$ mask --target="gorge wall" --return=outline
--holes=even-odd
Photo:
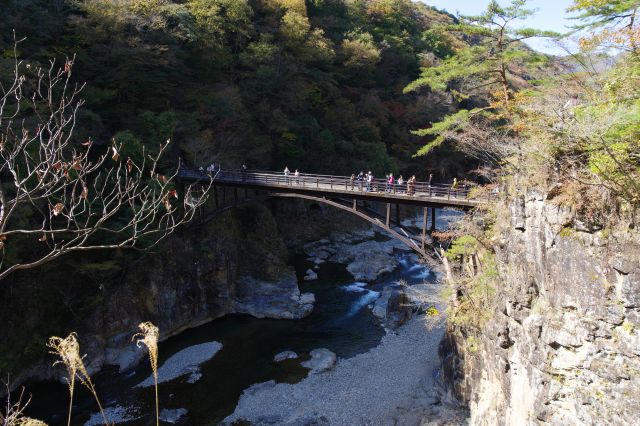
[[[640,235],[634,230],[615,231],[601,230],[574,219],[569,211],[554,205],[539,195],[529,195],[502,207],[509,213],[494,244],[498,263],[499,279],[495,287],[497,303],[491,319],[478,330],[451,327],[440,351],[445,357],[445,370],[455,394],[470,407],[472,425],[568,424],[627,424],[640,416]]]
[[[17,275],[1,290],[3,298],[11,308],[0,312],[0,343],[3,348],[0,370],[9,375],[14,386],[30,378],[58,378],[64,369],[50,367],[54,357],[47,357],[46,340],[49,335],[63,336],[72,331],[77,331],[89,371],[94,373],[106,364],[117,365],[122,372],[136,365],[145,354],[130,341],[140,322],[151,321],[161,329],[161,339],[231,313],[245,313],[261,318],[301,318],[312,312],[314,300],[313,294],[300,294],[295,273],[289,261],[291,248],[324,235],[331,230],[350,229],[358,226],[359,222],[331,209],[299,201],[267,201],[238,207],[215,217],[205,223],[194,222],[173,235],[145,255],[110,252],[92,258],[68,256],[41,269]]]

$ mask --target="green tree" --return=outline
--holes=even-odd
[[[523,46],[521,41],[534,37],[555,37],[556,33],[528,28],[514,28],[513,23],[530,17],[535,12],[525,7],[528,0],[513,0],[509,6],[504,7],[492,0],[483,14],[476,16],[462,16],[459,23],[440,27],[441,31],[461,33],[479,40],[475,45],[463,47],[437,65],[423,68],[420,77],[405,88],[405,93],[427,86],[434,90],[450,90],[458,100],[468,99],[478,93],[484,93],[488,90],[497,89],[493,96],[493,102],[480,108],[464,109],[448,116],[428,128],[415,131],[418,136],[437,136],[434,140],[419,150],[417,155],[425,155],[465,126],[474,115],[481,114],[485,117],[498,120],[504,118],[504,113],[509,107],[515,88],[514,80],[522,80],[520,76],[526,69],[542,63],[545,57]]]

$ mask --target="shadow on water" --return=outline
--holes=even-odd
[[[160,408],[186,408],[188,413],[181,423],[200,425],[216,424],[233,411],[242,392],[251,385],[269,380],[294,383],[306,377],[307,370],[299,365],[300,359],[277,363],[273,362],[274,355],[285,350],[292,350],[300,354],[302,360],[309,358],[308,352],[319,347],[328,348],[344,359],[367,351],[380,343],[384,331],[367,306],[374,301],[383,288],[402,279],[412,284],[435,280],[434,273],[419,263],[415,255],[399,251],[400,268],[369,285],[354,282],[343,265],[324,263],[317,271],[320,279],[308,282],[302,281],[305,271],[314,266],[299,253],[293,260],[300,283],[301,291],[315,293],[316,304],[312,314],[303,320],[280,320],[256,319],[247,315],[230,315],[179,334],[160,344],[160,365],[169,357],[182,349],[204,342],[219,341],[224,347],[210,360],[201,365],[202,378],[193,384],[187,383],[183,377],[159,385]],[[119,374],[112,368],[107,368],[94,377],[105,406],[129,407],[139,418],[125,424],[145,425],[151,423],[154,406],[152,388],[139,389],[133,387],[150,375],[149,362],[144,362],[130,373]],[[65,424],[68,399],[66,385],[49,382],[27,383],[27,393],[33,397],[28,414],[46,421],[53,425]],[[73,424],[83,424],[97,408],[85,391],[75,397]]]

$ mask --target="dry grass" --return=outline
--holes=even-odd
[[[155,393],[156,411],[156,425],[159,425],[159,412],[158,389],[158,375],[157,371],[158,361],[158,347],[157,345],[159,337],[159,328],[150,322],[144,322],[138,325],[141,331],[141,333],[134,334],[133,339],[137,338],[136,345],[140,348],[142,344],[147,347],[149,354],[151,367],[153,372]]]
[[[76,377],[80,380],[81,384],[85,385],[94,397],[98,405],[105,424],[108,424],[104,411],[97,394],[95,387],[83,362],[83,358],[80,354],[76,333],[71,332],[65,339],[56,336],[50,337],[47,346],[52,349],[52,353],[60,357],[60,360],[55,362],[54,365],[61,363],[65,365],[68,373],[68,381],[70,396],[68,419],[68,426],[71,424],[71,419],[73,399]]]
[[[24,387],[17,402],[13,403],[11,401],[11,394],[9,390],[9,385],[7,384],[7,389],[6,404],[4,408],[4,412],[0,411],[0,426],[47,426],[45,422],[25,416],[24,411],[30,402],[29,398],[23,405]]]

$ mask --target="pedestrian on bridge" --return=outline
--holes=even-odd
[[[364,172],[362,171],[360,171],[357,177],[358,184],[359,188],[359,191],[362,192],[363,188],[364,176]]]
[[[350,178],[350,182],[351,190],[354,190],[354,186],[356,177],[354,173],[353,172]]]
[[[285,183],[288,184],[289,184],[289,179],[290,171],[287,166],[285,166],[284,173],[285,179]]]
[[[413,176],[407,181],[407,195],[413,196],[415,193],[415,185],[416,179],[415,175],[411,175]]]
[[[454,177],[453,182],[451,188],[455,198],[456,197],[457,197],[458,188],[459,186],[457,178]]]
[[[295,180],[297,185],[299,185],[300,181],[300,174],[297,168],[294,173]]]
[[[371,192],[372,188],[373,176],[371,172],[372,171],[369,171],[366,178],[366,186],[367,192]]]
[[[394,178],[392,173],[391,172],[388,176],[387,181],[387,186],[386,191],[390,193],[393,192],[394,192]]]
[[[404,192],[403,187],[404,183],[404,179],[402,175],[401,174],[397,180],[397,190],[399,193],[403,193]]]

